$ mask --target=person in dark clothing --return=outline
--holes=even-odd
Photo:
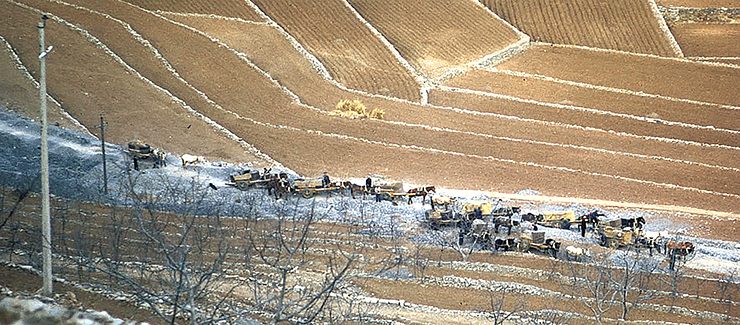
[[[136,157],[133,157],[133,161],[134,169],[137,171],[139,171],[139,167],[138,160]]]
[[[369,191],[372,189],[372,179],[369,177],[367,177],[366,182],[366,190]]]
[[[581,221],[580,225],[582,237],[585,237],[586,228],[587,220],[587,216],[583,216],[582,218],[581,216]]]
[[[328,187],[331,182],[330,183],[330,179],[326,171],[325,173],[324,171],[322,181],[322,186],[324,187]]]

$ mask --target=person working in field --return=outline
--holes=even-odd
[[[322,185],[323,187],[327,187],[331,184],[329,176],[328,176],[327,172],[324,172],[323,175],[322,181]]]

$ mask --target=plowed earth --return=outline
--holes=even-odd
[[[736,58],[740,56],[740,24],[712,24],[690,23],[672,24],[670,27],[685,56],[690,57],[734,57]]]
[[[404,99],[415,101],[420,99],[419,85],[412,73],[400,63],[389,48],[375,36],[341,0],[309,0],[297,5],[292,1],[284,0],[260,0],[254,2],[262,11],[294,37],[326,66],[330,75],[347,88]]]
[[[740,68],[734,68],[695,63],[690,61],[637,55],[626,53],[610,52],[581,48],[543,44],[532,48],[496,67],[502,70],[511,70],[589,84],[657,95],[716,104],[740,106],[740,96],[735,86],[740,80]]]
[[[423,72],[427,77],[434,78],[442,75],[450,68],[472,62],[499,51],[520,40],[520,34],[508,24],[491,13],[474,1],[426,1],[420,0],[388,1],[348,0],[359,14],[388,39],[404,58],[416,69]],[[415,15],[408,15],[410,11],[420,13]]]
[[[481,2],[502,18],[526,34],[531,36],[533,41],[583,46],[672,57],[677,55],[671,47],[669,39],[662,31],[648,1],[636,0],[600,0],[596,1],[588,0],[565,1],[551,0],[482,0]]]

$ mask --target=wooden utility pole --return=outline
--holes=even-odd
[[[49,179],[48,156],[47,129],[47,103],[46,99],[47,95],[46,84],[46,65],[45,60],[52,47],[45,49],[45,31],[47,16],[43,14],[42,21],[37,24],[39,32],[39,38],[40,82],[41,120],[42,124],[41,129],[41,170],[42,204],[42,247],[43,269],[43,279],[42,294],[46,296],[51,296],[53,292],[52,283],[51,234]]]
[[[107,122],[104,122],[103,117],[101,112],[100,117],[100,126],[96,126],[95,128],[99,128],[101,131],[101,143],[102,151],[103,167],[104,192],[107,196],[108,192],[107,177],[106,156],[105,145],[104,130],[107,125]]]

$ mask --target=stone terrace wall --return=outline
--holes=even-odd
[[[681,23],[693,22],[696,23],[702,22],[721,23],[740,23],[740,8],[696,8],[676,7],[670,6],[668,7],[659,7],[659,9],[666,21]]]

